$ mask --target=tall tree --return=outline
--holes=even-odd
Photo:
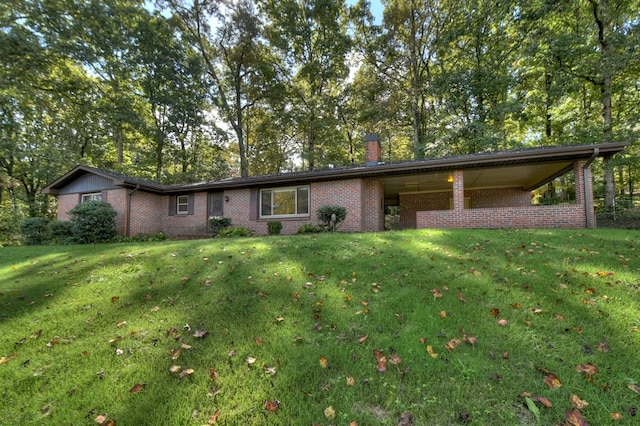
[[[229,2],[221,0],[196,0],[192,2],[177,0],[166,0],[166,3],[181,21],[187,35],[186,40],[193,44],[203,58],[210,81],[212,90],[211,97],[222,120],[232,128],[236,140],[240,162],[240,176],[247,176],[249,171],[247,153],[245,120],[248,112],[258,99],[264,97],[261,89],[267,86],[273,75],[262,56],[265,52],[261,45],[261,23],[257,15],[252,2],[248,0]]]
[[[268,23],[267,36],[273,48],[277,50],[280,57],[281,70],[286,86],[286,94],[290,107],[289,111],[295,128],[292,132],[301,143],[301,157],[309,170],[315,169],[319,164],[325,166],[333,162],[332,158],[339,159],[326,152],[341,141],[334,140],[339,124],[339,119],[336,113],[338,100],[344,88],[343,84],[349,73],[346,64],[352,41],[347,33],[347,12],[344,0],[335,1],[319,0],[267,0],[262,5]]]

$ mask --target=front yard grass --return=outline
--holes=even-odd
[[[0,386],[2,390],[0,424],[86,424],[151,425],[164,424],[287,425],[336,424],[495,425],[569,424],[580,417],[590,425],[638,424],[640,397],[640,232],[621,230],[422,230],[364,234],[329,234],[81,246],[0,248]]]

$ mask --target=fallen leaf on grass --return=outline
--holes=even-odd
[[[265,401],[263,405],[264,408],[269,412],[275,413],[278,409],[281,403],[277,399],[272,401],[266,400]]]
[[[17,357],[17,353],[13,353],[12,355],[0,357],[0,365],[3,364],[7,363],[9,361]]]
[[[588,425],[582,416],[582,415],[579,410],[574,408],[572,411],[566,411],[566,418],[570,425],[575,426],[588,426]]]
[[[388,360],[390,364],[396,365],[400,363],[401,361],[401,357],[398,355],[394,355],[390,356],[389,360]]]
[[[519,303],[514,303],[510,305],[515,309],[519,309],[521,308],[521,304]]]
[[[504,327],[507,326],[508,326],[509,323],[508,320],[504,319],[499,319],[501,320],[498,320],[497,324]]]
[[[256,358],[250,356],[246,358],[247,365],[248,364],[254,364],[256,362]]]
[[[200,330],[196,329],[193,335],[193,337],[199,338],[203,338],[208,336],[209,334],[209,332],[205,330]]]
[[[463,296],[462,292],[458,292],[457,295],[458,299],[464,303],[467,303],[467,301],[465,297]]]
[[[113,419],[109,419],[108,415],[107,414],[103,414],[98,416],[93,420],[101,426],[115,426],[116,424],[115,420]]]
[[[347,376],[346,378],[346,382],[347,386],[351,386],[350,387],[355,385],[355,380],[353,376]]]
[[[362,343],[367,340],[368,336],[369,335],[365,335],[360,337],[359,337],[357,341],[359,342],[357,343]]]
[[[218,408],[211,416],[208,421],[208,424],[211,425],[215,424],[219,416],[220,412],[220,411]]]
[[[331,406],[327,406],[329,407],[325,408],[324,413],[325,417],[330,420],[335,418],[336,414],[335,409]]]
[[[428,345],[426,349],[427,349],[428,354],[433,358],[437,358],[438,357],[438,353],[436,353],[433,349],[431,345]]]
[[[179,358],[181,354],[181,351],[178,349],[172,349],[171,352],[171,356],[172,360],[175,360]]]
[[[143,389],[145,385],[140,383],[136,383],[130,390],[130,393],[137,393],[141,391]]]
[[[553,407],[553,403],[548,400],[547,398],[540,396],[531,396],[531,400],[539,402],[543,405],[547,407]]]
[[[159,306],[156,306],[150,309],[152,310],[149,311],[153,312],[157,312],[161,309],[160,308]]]
[[[631,390],[635,392],[640,393],[640,386],[639,386],[635,384],[628,384],[627,387]]]
[[[573,394],[572,394],[570,399],[571,405],[572,407],[576,409],[581,410],[587,407],[590,404],[586,401],[580,399],[577,395]]]
[[[218,376],[218,374],[214,367],[211,367],[209,371],[209,376],[211,380],[215,380]]]
[[[548,386],[549,388],[554,389],[561,388],[562,384],[558,377],[554,374],[553,373],[549,373],[548,375],[544,377],[544,381]]]
[[[500,311],[496,308],[492,308],[491,311],[490,310],[492,316],[496,317],[498,316]]]
[[[320,356],[319,359],[319,363],[321,367],[325,369],[329,367],[329,363],[327,358],[323,356]]]
[[[434,298],[439,298],[443,297],[442,293],[437,289],[436,290],[435,288],[430,290],[432,293]]]
[[[616,413],[618,412],[614,413],[611,413],[610,416],[613,420],[621,420],[623,417],[624,416],[620,413]]]
[[[263,343],[263,339],[259,337],[255,337],[254,339],[254,343],[258,346],[261,346]]]
[[[186,369],[182,371],[179,376],[181,379],[185,377],[189,376],[195,372],[195,370],[193,369]]]
[[[463,341],[464,341],[470,345],[473,346],[475,346],[477,342],[477,337],[475,336],[469,336],[465,333],[463,333]]]
[[[598,372],[598,369],[593,364],[589,363],[585,364],[577,365],[576,369],[578,372],[585,373],[586,378],[589,379]]]
[[[386,366],[387,360],[385,356],[383,351],[375,350],[373,352],[377,362],[377,371],[381,373],[385,372],[386,370]]]
[[[181,370],[181,366],[177,365],[173,365],[169,367],[169,372],[172,373],[177,373]]]
[[[439,317],[443,319],[447,317],[447,312],[443,310],[441,311],[440,311],[438,315],[439,315]]]
[[[445,346],[446,349],[450,351],[453,350],[458,347],[461,342],[459,339],[455,338],[449,340]]]

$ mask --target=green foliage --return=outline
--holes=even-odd
[[[322,227],[316,224],[311,223],[307,223],[300,226],[297,231],[298,234],[313,233],[319,233],[323,231]]]
[[[217,237],[225,238],[236,237],[249,237],[255,234],[253,230],[243,226],[238,226],[236,227],[229,227],[222,230],[217,234]]]
[[[48,233],[47,231],[49,223],[48,219],[40,217],[31,217],[26,219],[20,224],[20,229],[23,235],[25,245],[39,245],[46,244],[48,240]]]
[[[47,230],[47,244],[66,244],[73,243],[74,239],[72,227],[72,223],[69,221],[63,221],[53,220],[48,223]]]
[[[267,224],[268,234],[271,235],[278,235],[281,233],[282,227],[282,223],[279,221],[268,221]]]
[[[332,231],[338,228],[341,223],[345,220],[347,212],[345,207],[334,205],[322,205],[317,211],[317,217],[320,222],[327,228],[325,229]]]
[[[92,243],[105,242],[113,239],[116,235],[116,229],[115,218],[117,214],[113,209],[109,203],[102,201],[89,201],[80,204],[70,210],[72,230],[75,239],[81,243]]]
[[[230,218],[220,217],[214,217],[209,219],[209,224],[210,230],[214,235],[217,234],[224,229],[228,228],[231,224],[231,220]]]
[[[170,238],[164,233],[160,232],[155,234],[139,233],[135,235],[130,237],[118,236],[113,239],[119,243],[132,242],[147,242],[164,241]]]
[[[9,202],[3,202],[0,206],[0,247],[5,246],[9,246],[20,245],[22,238],[22,234],[20,228],[21,221],[12,207]]]

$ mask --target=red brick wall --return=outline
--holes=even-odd
[[[126,216],[126,210],[127,190],[123,188],[118,189],[103,191],[104,195],[106,192],[106,200],[103,194],[103,200],[109,203],[116,212],[118,214],[115,218],[116,226],[116,230],[119,235],[124,235],[125,231]]]
[[[583,206],[579,205],[558,205],[556,206],[541,206],[471,209],[460,211],[421,211],[416,213],[417,228],[544,228],[580,228],[585,227],[585,216]]]
[[[453,197],[453,191],[444,191],[446,192],[404,194],[400,194],[400,227],[403,229],[411,229],[416,228],[416,212],[425,211],[433,211],[450,210],[450,201]],[[497,188],[493,189],[464,190],[464,198],[470,198],[471,208],[525,207],[531,204],[531,191],[524,191],[520,188]]]
[[[131,236],[142,233],[145,234],[154,234],[163,232],[162,223],[163,210],[163,196],[149,193],[142,191],[134,191],[131,196],[131,208],[129,230]]]
[[[338,230],[346,232],[358,232],[364,230],[363,221],[366,216],[375,220],[371,230],[381,230],[383,226],[384,215],[381,205],[382,187],[376,180],[366,181],[358,179],[312,183],[310,187],[310,197],[309,216],[300,218],[282,219],[272,219],[282,222],[282,234],[295,234],[301,225],[309,223],[318,223],[316,215],[317,209],[323,205],[328,204],[343,206],[347,208],[347,217]],[[224,216],[232,219],[232,225],[247,227],[254,230],[257,235],[267,235],[267,219],[250,220],[250,190],[246,189],[225,191],[225,196],[229,196],[229,201],[224,204]]]
[[[207,235],[207,192],[198,192],[194,194],[194,214],[180,215],[169,215],[169,202],[170,196],[163,196],[161,209],[162,219],[162,228],[165,233],[170,236],[183,237],[203,237]]]
[[[377,179],[363,179],[362,184],[362,225],[361,230],[367,232],[374,232],[384,230],[384,191],[382,183]]]
[[[74,193],[72,194],[62,194],[58,196],[58,208],[57,219],[61,221],[67,221],[72,217],[67,213],[80,202],[80,194]]]

